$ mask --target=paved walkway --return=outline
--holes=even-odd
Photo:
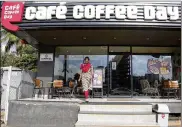
[[[170,120],[169,123],[169,127],[181,127],[181,122],[179,117],[179,120]],[[0,126],[2,127],[8,127],[4,125],[4,124],[2,125]]]
[[[150,102],[154,103],[161,102],[165,103],[166,102],[176,102],[174,103],[178,102],[181,103],[181,100],[173,99],[160,99],[144,98],[119,98],[120,99],[116,98],[111,98],[113,99],[109,98],[93,98],[88,100],[91,102]],[[63,102],[76,102],[80,103],[84,101],[84,99],[80,98],[63,98],[49,99],[37,98],[39,99],[31,98],[27,98],[25,99],[21,99],[19,100],[34,101],[45,101],[56,102],[56,101],[60,102],[58,101]]]

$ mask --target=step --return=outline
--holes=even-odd
[[[119,105],[121,104],[114,104],[110,103],[106,104],[101,104],[97,103],[99,104],[94,104],[80,105],[80,112],[111,112],[122,113],[133,112],[144,113],[142,112],[152,113],[152,105],[150,104],[136,104],[126,103]]]
[[[133,114],[129,113],[125,114],[83,114],[79,113],[78,116],[78,121],[89,121],[102,122],[106,121],[111,122],[118,122],[118,121],[124,124],[131,123],[155,123],[156,121],[156,114],[150,113],[152,114]]]
[[[131,124],[124,124],[120,122],[105,122],[107,121],[102,122],[88,121],[81,121],[83,122],[78,121],[75,125],[75,127],[161,127],[156,123],[148,123],[144,122],[146,123],[135,124],[129,123]]]

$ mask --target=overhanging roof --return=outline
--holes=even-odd
[[[47,29],[27,30],[27,33],[33,37],[40,43],[48,45],[66,45],[70,46],[83,45],[125,45],[146,46],[180,46],[181,42],[180,37],[181,39],[181,33],[180,29],[153,29],[145,28],[147,29],[139,28],[109,28],[66,28],[62,29],[58,28]]]
[[[68,17],[65,21],[59,20],[54,17],[50,20],[33,20],[27,21],[23,14],[23,21],[20,23],[15,23],[20,27],[20,31],[16,32],[19,37],[24,38],[28,42],[33,45],[37,45],[39,43],[43,43],[49,45],[137,45],[160,46],[180,46],[181,31],[180,33],[181,23],[181,6],[180,2],[173,1],[164,1],[142,2],[124,1],[118,0],[110,1],[93,1],[95,0],[89,1],[76,1],[72,0],[67,3],[68,11],[67,17]],[[95,5],[102,4],[107,5],[111,4],[118,5],[137,5],[139,10],[138,16],[138,20],[122,20],[124,21],[116,20],[112,15],[110,20],[103,19],[97,20],[87,20],[83,19],[81,20],[77,20],[73,19],[71,10],[74,5],[78,5],[81,4],[85,5],[90,4]],[[148,21],[143,19],[143,5],[162,6],[179,6],[180,19],[176,21],[156,21],[158,20]],[[39,3],[25,2],[25,8],[31,6],[44,6],[59,5],[59,3]],[[99,2],[104,2],[100,4]]]
[[[92,2],[80,2],[76,1],[78,2],[67,2],[65,5],[68,9],[65,20],[60,20],[55,17],[57,16],[53,16],[53,18],[49,20],[39,20],[33,19],[35,20],[29,20],[25,19],[25,13],[23,16],[23,21],[20,23],[15,23],[22,29],[33,29],[50,28],[54,28],[61,27],[59,28],[66,27],[151,27],[176,28],[180,28],[181,26],[181,3],[177,2],[128,2],[121,1],[109,2],[102,2],[98,1]],[[136,20],[127,20],[129,19],[120,20],[116,19],[114,15],[113,16],[112,14],[110,19],[105,19],[105,15],[101,16],[101,19],[98,20],[94,19],[89,20],[87,19],[74,19],[73,16],[73,6],[75,6],[76,5],[123,5],[125,6],[130,5],[134,6],[133,5],[137,6],[138,11]],[[145,5],[155,6],[153,7],[160,6],[174,6],[178,7],[179,11],[179,19],[175,21],[163,20],[145,20],[144,17],[144,6],[147,6]],[[35,3],[25,2],[25,7],[24,14],[27,7],[34,6],[32,7],[43,6],[47,7],[50,6],[59,6],[60,4],[59,2],[55,3],[41,3],[43,2]]]

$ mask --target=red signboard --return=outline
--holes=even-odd
[[[1,19],[2,26],[3,26],[7,29],[12,31],[16,31],[20,28],[16,25],[10,24],[13,22],[21,22],[22,20],[24,9],[24,3],[22,2],[3,2],[1,16],[2,16]]]

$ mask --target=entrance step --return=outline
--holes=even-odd
[[[103,114],[105,113],[101,114],[83,114],[79,113],[78,116],[78,121],[88,121],[93,122],[91,121],[98,122],[102,122],[106,121],[111,122],[118,122],[118,121],[123,124],[133,123],[137,124],[142,123],[156,123],[156,115],[154,114],[128,114],[130,113],[126,114]]]
[[[78,120],[76,124],[75,123],[75,127],[160,127],[156,122],[156,114],[152,112],[152,105],[147,103],[133,102],[109,102],[105,103],[101,102],[96,102],[98,103],[94,103],[84,104],[80,105],[80,111],[78,115]]]
[[[137,123],[133,124],[131,123],[129,124],[124,124],[120,122],[105,122],[107,121],[102,122],[88,121],[81,121],[80,123],[80,121],[76,123],[75,126],[76,127],[161,127],[156,123],[145,123],[135,124]]]
[[[80,108],[80,112],[91,112],[95,113],[99,112],[112,113],[152,113],[152,105],[150,104],[143,103],[139,104],[135,103],[122,103],[118,104],[114,103],[99,103],[101,104],[97,103],[99,104],[93,104],[81,105]]]

